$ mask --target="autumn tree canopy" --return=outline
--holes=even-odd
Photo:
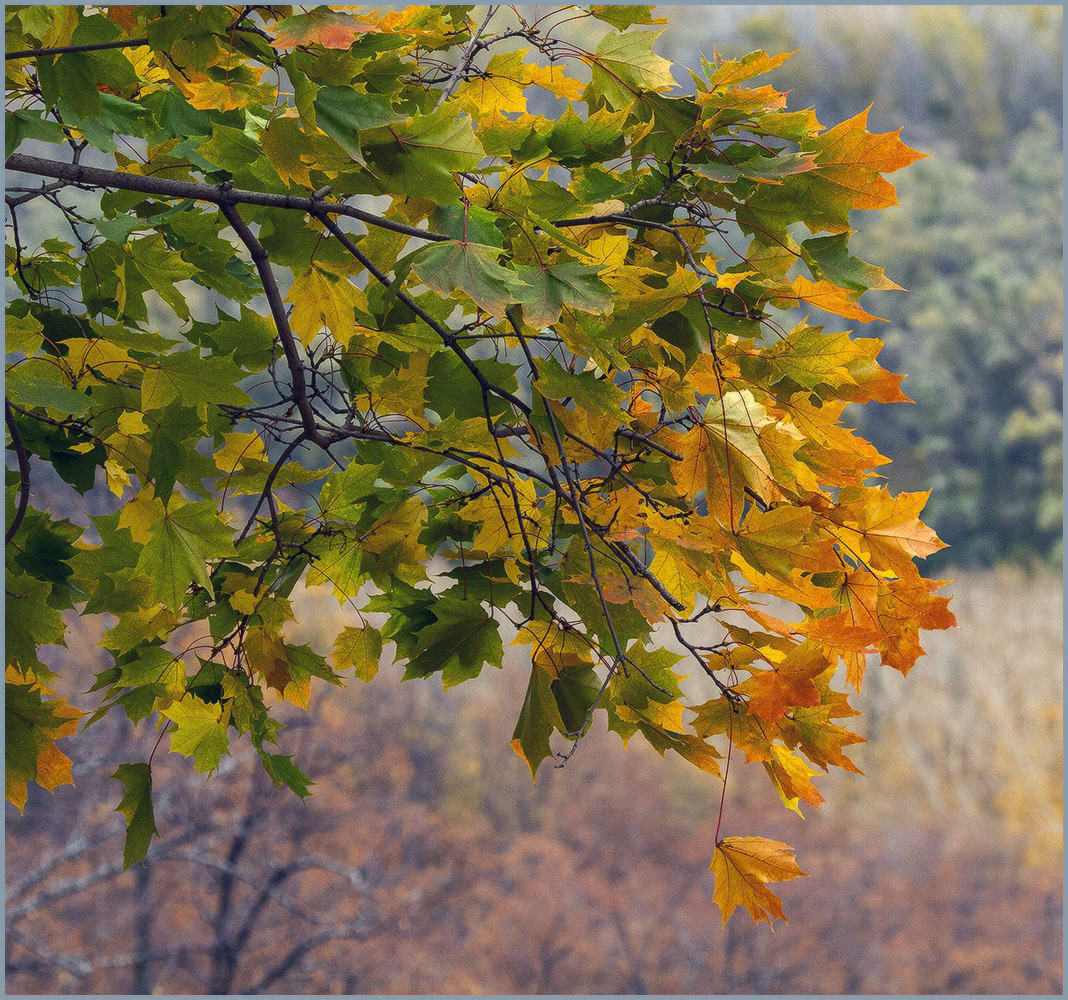
[[[653,49],[663,20],[644,7],[516,8],[441,6],[380,8],[240,6],[8,7],[7,64],[7,433],[14,469],[7,486],[7,796],[22,809],[30,780],[50,789],[71,781],[70,762],[55,744],[110,712],[124,712],[155,748],[118,769],[128,865],[143,857],[155,833],[150,758],[162,742],[208,774],[235,745],[250,740],[271,779],[306,797],[311,781],[283,747],[278,701],[307,705],[311,684],[373,679],[388,643],[409,678],[431,678],[449,688],[501,664],[506,642],[529,650],[530,676],[511,746],[535,774],[547,759],[563,766],[594,724],[678,754],[710,775],[710,795],[727,791],[731,762],[759,763],[789,810],[823,801],[812,779],[831,765],[853,771],[845,683],[859,689],[869,655],[906,674],[921,654],[918,631],[952,626],[946,601],[913,563],[943,545],[918,518],[927,494],[891,494],[875,470],[889,461],[841,422],[849,403],[907,401],[896,376],[878,365],[879,339],[851,337],[847,321],[870,321],[861,293],[899,288],[880,268],[850,255],[851,211],[897,204],[889,174],[921,157],[895,134],[868,133],[865,111],[829,128],[759,79],[789,57],[761,52],[676,70]],[[769,922],[783,911],[767,884],[803,875],[785,844],[716,832],[712,865],[724,921],[738,905]],[[90,716],[60,698],[46,645],[62,644],[72,615],[96,616],[111,665],[97,675]],[[287,640],[297,583],[331,588],[351,621],[319,647]],[[71,519],[52,513],[43,484],[61,480],[84,498]],[[89,492],[114,494],[111,514],[90,514]]]

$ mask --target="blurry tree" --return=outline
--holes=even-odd
[[[308,849],[308,837],[330,820],[325,812],[311,813],[293,799],[269,795],[270,782],[262,771],[249,769],[250,754],[227,759],[220,767],[235,783],[215,785],[207,803],[197,791],[203,779],[175,777],[156,803],[156,821],[168,828],[168,843],[156,845],[129,878],[111,846],[126,828],[120,818],[102,809],[83,813],[74,824],[38,830],[52,844],[9,882],[7,896],[8,974],[26,977],[22,982],[48,982],[55,974],[79,992],[152,993],[158,984],[180,982],[182,991],[219,994],[272,991],[332,941],[366,938],[375,925],[366,878],[359,868]],[[90,790],[104,777],[96,760],[80,769],[91,773]],[[312,748],[330,758],[329,747]],[[193,809],[191,797],[202,799]],[[62,926],[64,933],[47,933]]]
[[[880,325],[893,364],[924,375],[906,380],[903,389],[916,400],[916,407],[871,407],[856,413],[864,432],[894,461],[893,478],[904,486],[923,482],[935,487],[929,509],[932,520],[952,546],[953,562],[989,564],[1000,559],[1059,555],[1062,526],[1063,198],[1061,130],[1043,113],[1018,138],[1008,168],[984,170],[956,160],[949,150],[920,164],[902,183],[900,197],[909,209],[889,212],[857,238],[866,253],[888,262],[888,272],[911,293],[887,297],[884,309],[891,328]]]
[[[1006,162],[1013,156],[1015,137],[1029,126],[1036,111],[1044,111],[1060,126],[1062,119],[1061,68],[1063,57],[1063,11],[1057,7],[960,6],[767,8],[746,16],[714,40],[719,51],[733,55],[755,47],[799,51],[782,69],[780,78],[798,104],[812,104],[821,119],[839,120],[874,102],[872,119],[885,127],[904,127],[906,138],[925,147],[950,145],[958,157],[981,167]],[[684,62],[695,45],[694,31],[672,33],[673,57]]]

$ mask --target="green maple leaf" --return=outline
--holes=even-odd
[[[206,501],[188,504],[166,512],[149,530],[150,538],[142,550],[137,568],[152,580],[156,598],[168,609],[175,611],[182,607],[191,582],[209,590],[210,584],[206,564],[209,560],[234,554],[231,530],[219,520],[215,503]]]
[[[179,254],[169,249],[162,234],[157,233],[129,242],[125,249],[129,267],[133,267],[148,284],[174,311],[183,320],[188,320],[190,315],[185,296],[175,287],[174,283],[194,277],[198,270],[195,266],[184,261]]]
[[[223,401],[235,405],[247,404],[250,397],[236,385],[246,374],[227,357],[201,357],[199,351],[191,350],[161,356],[146,363],[141,385],[141,406],[144,411],[161,409],[178,399],[186,407],[201,403],[216,404]]]
[[[551,677],[539,666],[532,666],[524,701],[511,740],[512,749],[527,765],[530,770],[532,779],[536,779],[536,773],[541,763],[553,754],[550,742],[550,736],[554,728],[564,729],[559,710],[551,690]]]
[[[42,358],[32,358],[22,364],[11,368],[7,373],[6,382],[7,395],[10,399],[26,408],[42,406],[67,415],[82,415],[87,413],[93,401],[88,394],[72,387],[70,378],[55,364]]]
[[[653,5],[615,5],[599,4],[589,6],[590,13],[596,18],[607,23],[620,30],[635,24],[654,25],[667,23],[667,18],[652,17]]]
[[[311,795],[310,786],[314,784],[298,765],[293,762],[291,755],[270,753],[259,747],[258,752],[265,769],[277,788],[284,785],[294,792],[299,798],[304,799]]]
[[[171,751],[192,758],[197,769],[204,774],[210,772],[218,767],[223,755],[229,752],[229,739],[228,730],[230,711],[219,704],[208,704],[195,697],[188,696],[181,701],[176,701],[160,712],[175,725],[170,737]]]
[[[140,645],[116,658],[116,666],[120,668],[118,683],[124,686],[133,687],[155,684],[164,679],[168,667],[179,662],[174,654],[160,645]]]
[[[369,130],[360,137],[365,161],[388,191],[445,203],[458,201],[461,191],[453,177],[453,171],[475,170],[485,154],[472,128],[471,119],[465,115],[456,115],[452,108],[444,108],[427,115],[416,115],[406,122]]]
[[[5,116],[5,156],[10,156],[26,138],[49,143],[61,143],[64,138],[63,130],[58,123],[45,120],[40,113],[19,110],[14,112],[8,111]]]
[[[407,665],[404,678],[426,677],[441,670],[443,688],[447,689],[468,679],[478,676],[484,664],[501,665],[503,650],[496,622],[491,618],[477,601],[464,601],[453,598],[444,598],[430,606],[436,620],[422,629],[418,635],[416,651]]]
[[[364,162],[359,133],[368,129],[379,128],[397,122],[401,118],[392,108],[388,99],[380,95],[362,93],[348,87],[321,87],[315,96],[314,103],[316,124],[340,145],[358,162]]]
[[[320,490],[319,505],[325,517],[357,524],[367,511],[369,501],[377,492],[375,485],[382,468],[377,465],[365,465],[354,462],[343,469],[330,473]]]
[[[813,169],[815,165],[815,158],[814,154],[794,153],[784,153],[778,156],[750,156],[742,162],[729,162],[725,159],[718,162],[689,164],[690,168],[699,175],[724,184],[732,184],[744,178],[772,180],[800,173]],[[735,161],[736,146],[724,151],[724,155]]]
[[[586,58],[591,68],[591,81],[585,98],[595,107],[605,100],[615,111],[629,107],[640,93],[647,91],[658,92],[674,86],[670,62],[652,51],[652,45],[663,31],[633,31],[629,32],[611,32],[604,36],[594,53]]]
[[[53,585],[25,574],[14,576],[9,571],[5,583],[5,646],[8,663],[14,662],[24,671],[44,676],[50,673],[37,656],[37,646],[62,642],[65,632],[63,620],[59,612],[49,605],[48,600]]]
[[[112,778],[123,782],[124,794],[115,810],[125,816],[127,827],[123,858],[124,871],[145,858],[153,836],[160,836],[155,824],[152,797],[152,782],[150,766],[145,763],[127,763],[119,766]]]
[[[432,244],[417,251],[410,257],[411,269],[422,281],[435,290],[447,293],[462,291],[492,316],[503,317],[506,308],[526,292],[526,284],[517,272],[504,267],[498,261],[502,252],[501,248],[466,242],[449,241]]]
[[[559,365],[552,357],[538,360],[540,376],[536,385],[539,392],[548,398],[561,401],[571,398],[582,408],[593,413],[608,413],[618,409],[624,394],[609,380],[597,377],[593,372],[571,373]]]
[[[623,124],[627,116],[627,111],[612,112],[603,107],[583,120],[569,105],[567,110],[554,124],[547,137],[548,149],[562,165],[569,166],[601,162],[619,154],[625,146]]]
[[[524,267],[519,273],[530,288],[523,289],[519,299],[522,303],[524,320],[532,327],[544,327],[554,323],[565,308],[596,314],[606,312],[614,300],[613,291],[600,279],[596,270],[576,262],[566,262],[546,267]]]
[[[27,781],[36,779],[38,772],[38,757],[41,745],[50,738],[49,733],[70,721],[55,715],[54,705],[42,699],[40,689],[31,684],[21,684],[6,682],[5,687],[5,770],[8,781]]]
[[[904,290],[887,277],[883,268],[872,265],[848,253],[848,233],[805,240],[801,245],[801,254],[816,280],[825,279],[859,294],[870,289],[887,290]]]

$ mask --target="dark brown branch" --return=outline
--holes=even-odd
[[[667,619],[670,623],[678,641],[696,660],[703,670],[714,682],[726,698],[733,703],[739,700],[739,696],[734,690],[719,679],[705,658],[701,654],[698,649],[683,636],[679,621],[669,615]]]
[[[332,442],[321,434],[318,428],[316,415],[308,398],[303,366],[280,292],[270,265],[267,252],[246,224],[233,204],[220,203],[220,210],[249,252],[259,275],[287,362],[290,373],[292,398],[301,417],[305,437],[314,443],[324,447]]]
[[[258,192],[201,183],[138,175],[52,160],[15,152],[6,160],[6,169],[56,179],[77,185],[122,189],[160,196],[209,202],[220,206],[244,204],[301,211],[319,217],[325,213],[354,218],[366,224],[429,241],[447,241],[448,236],[414,227],[363,211],[350,205],[306,197]]]
[[[620,436],[640,443],[655,451],[667,457],[677,461],[682,461],[684,457],[653,440],[651,436],[639,433],[628,428],[619,428],[617,432]]]
[[[77,45],[58,46],[35,49],[19,50],[6,53],[4,58],[7,60],[76,53],[142,46],[149,44],[149,39],[145,37],[136,39],[120,40],[108,42]]]

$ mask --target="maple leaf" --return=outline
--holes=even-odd
[[[335,274],[320,266],[313,266],[295,277],[286,300],[295,303],[289,324],[305,346],[309,346],[324,326],[342,343],[348,343],[356,330],[355,309],[360,302],[359,289],[344,275]]]
[[[611,289],[601,280],[596,271],[576,262],[566,262],[561,264],[541,267],[524,267],[519,274],[528,287],[522,290],[518,298],[522,303],[524,320],[531,326],[544,327],[556,322],[564,308],[597,314],[606,310],[613,301]]]
[[[715,89],[733,85],[774,70],[799,50],[769,56],[764,50],[755,50],[739,59],[726,61],[714,68],[705,61],[709,89]]]
[[[252,626],[247,631],[242,646],[250,667],[261,674],[269,687],[274,688],[283,696],[291,679],[290,664],[290,657],[285,644],[280,634],[262,626]]]
[[[358,20],[351,15],[321,6],[305,14],[298,14],[282,19],[274,26],[275,36],[271,44],[274,48],[284,50],[310,44],[318,44],[327,49],[348,49],[358,37],[375,29],[373,24]]]
[[[553,622],[530,621],[522,625],[511,645],[530,645],[532,649],[532,662],[553,677],[558,677],[566,667],[586,665],[591,662],[590,643],[579,633],[570,629],[565,630]]]
[[[835,285],[829,281],[823,280],[813,282],[798,274],[792,286],[786,289],[777,289],[769,293],[769,300],[776,305],[793,301],[810,304],[826,312],[862,322],[869,322],[881,317],[874,317],[852,300],[850,292]]]
[[[227,731],[229,712],[220,705],[212,705],[190,696],[165,708],[160,711],[174,726],[170,736],[171,751],[192,758],[198,770],[204,773],[213,771],[218,767],[222,757],[229,750],[229,739]]]
[[[377,674],[382,650],[382,641],[381,634],[371,626],[365,625],[359,628],[349,626],[343,629],[335,641],[334,652],[334,662],[338,670],[344,670],[350,667],[354,668],[356,676],[365,681],[369,681]]]
[[[812,538],[815,517],[807,508],[784,505],[765,512],[757,510],[749,512],[742,527],[735,533],[740,555],[749,563],[758,569],[790,582],[795,571],[815,573],[836,570],[840,565],[829,540]]]
[[[676,475],[678,484],[689,493],[704,487],[720,516],[729,517],[731,511],[741,512],[745,487],[749,486],[760,498],[770,500],[773,496],[773,477],[768,458],[761,445],[760,431],[775,421],[748,390],[724,392],[722,398],[708,402],[703,422],[693,427],[683,438],[683,460]]]
[[[652,16],[653,6],[649,5],[612,5],[598,4],[589,6],[590,13],[599,20],[603,21],[620,30],[635,24],[654,25],[667,23],[667,19]]]
[[[425,677],[440,671],[442,675],[442,686],[446,689],[478,675],[486,663],[500,667],[503,651],[497,625],[478,602],[441,599],[432,609],[436,621],[419,631],[417,648],[406,668],[405,677]]]
[[[781,661],[772,665],[772,669],[753,673],[750,678],[738,685],[736,690],[747,695],[749,711],[770,723],[776,723],[791,706],[811,706],[820,704],[820,694],[812,680],[831,666],[818,644],[813,643],[796,647]]]
[[[586,92],[586,99],[597,105],[603,98],[615,111],[629,107],[640,93],[648,91],[653,93],[669,89],[674,86],[670,62],[652,51],[652,46],[662,32],[657,31],[609,33],[603,37],[594,53],[586,53],[584,57],[591,69],[591,82]]]
[[[946,547],[933,530],[922,523],[918,516],[928,500],[929,492],[903,493],[895,497],[885,488],[850,489],[840,499],[838,516],[844,519],[840,529],[844,540],[856,549],[859,559],[871,559],[877,568],[895,569],[907,573],[913,557],[925,557]]]
[[[501,265],[498,261],[502,252],[501,248],[466,242],[448,241],[427,246],[412,255],[411,264],[413,272],[431,288],[450,293],[460,290],[493,316],[502,317],[510,304],[525,291],[526,283],[517,272]]]
[[[864,773],[842,752],[844,747],[867,741],[863,737],[829,721],[831,707],[820,705],[811,707],[793,707],[790,718],[780,720],[779,727],[788,746],[795,748],[799,747],[812,762],[826,771],[832,764],[857,774]]]
[[[443,108],[427,115],[417,115],[404,122],[368,130],[360,136],[365,162],[382,177],[387,187],[415,197],[429,199],[442,203],[456,202],[460,196],[460,189],[453,177],[453,172],[476,168],[485,154],[472,128],[471,119],[464,115],[456,116],[450,108]]]
[[[905,290],[887,277],[883,268],[879,268],[849,254],[848,249],[848,236],[843,234],[805,240],[800,246],[801,253],[815,277],[828,280],[834,284],[848,289],[858,295],[869,290]]]
[[[777,183],[779,178],[801,173],[815,168],[816,160],[813,154],[782,154],[772,157],[752,156],[740,163],[725,162],[697,163],[692,164],[691,168],[699,175],[722,183],[729,184],[745,178]]]
[[[818,136],[801,142],[801,151],[815,155],[816,167],[808,172],[784,179],[774,195],[758,190],[747,205],[766,218],[782,218],[785,211],[797,212],[812,232],[846,233],[850,230],[849,211],[853,209],[880,209],[898,204],[895,189],[882,175],[902,168],[927,155],[913,150],[899,139],[900,131],[878,134],[869,133],[866,127],[869,108]]]
[[[606,159],[621,151],[623,147],[622,125],[626,118],[626,111],[613,112],[603,107],[585,118],[578,116],[569,103],[567,110],[555,122],[546,137],[546,143],[554,158],[564,165],[576,165],[587,162]]]
[[[320,87],[314,97],[315,122],[317,126],[337,142],[356,160],[362,162],[362,151],[359,132],[385,126],[402,119],[393,111],[388,99],[380,95],[363,93],[352,88],[334,87]]]
[[[185,504],[160,513],[148,529],[148,540],[141,551],[137,566],[152,580],[155,596],[166,608],[175,611],[182,607],[191,582],[207,590],[210,586],[206,564],[207,560],[234,554],[230,529],[220,522],[214,504],[207,502]]]
[[[808,876],[797,866],[793,850],[783,843],[757,837],[736,837],[722,839],[716,846],[711,868],[715,876],[714,900],[722,911],[724,927],[737,906],[744,906],[757,924],[763,920],[771,925],[774,918],[787,922],[782,910],[780,899],[767,887],[767,883],[785,881]]]
[[[124,846],[123,863],[124,870],[145,859],[153,836],[160,836],[155,824],[152,800],[152,783],[150,766],[144,763],[121,764],[112,777],[122,782],[124,789],[124,794],[115,810],[123,815],[126,821],[127,829]]]
[[[549,675],[534,665],[531,673],[523,703],[511,741],[512,750],[527,764],[534,781],[540,764],[547,758],[553,756],[549,738],[553,728],[564,729],[557,704],[551,692]]]
[[[71,760],[55,746],[55,741],[73,734],[83,713],[60,698],[49,688],[9,666],[7,670],[5,688],[5,764],[6,798],[22,812],[26,803],[28,782],[32,780],[50,792],[64,784],[73,784]]]

